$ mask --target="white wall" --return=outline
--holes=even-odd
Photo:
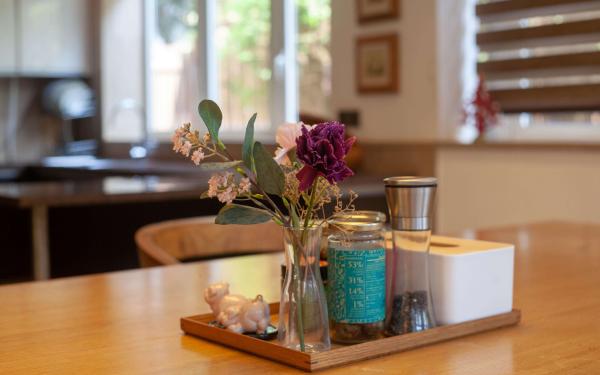
[[[470,228],[482,228],[546,220],[564,220],[600,222],[600,167],[600,147],[589,146],[546,146],[542,145],[525,146],[440,146],[436,156],[436,174],[439,180],[437,231],[444,233],[454,233]],[[439,139],[452,140],[461,121],[454,112],[460,108],[463,101],[468,100],[476,86],[476,74],[474,42],[474,0],[438,0],[438,60]],[[524,138],[524,133],[512,138],[513,142],[531,142],[547,140],[560,129],[545,129],[534,137]],[[566,133],[553,138],[565,142],[582,141],[581,131],[572,127]],[[514,128],[503,127],[496,130],[506,133],[514,132]],[[589,125],[584,131],[590,132]],[[531,135],[533,129],[527,129]]]
[[[439,149],[436,163],[437,175],[439,179],[437,217],[437,231],[441,233],[450,233],[469,228],[480,228],[555,219],[566,220],[600,222],[600,147],[572,148],[551,148],[477,147],[461,147],[450,146]]]
[[[144,112],[143,51],[142,47],[143,35],[143,5],[142,0],[102,0],[101,5],[100,47],[101,65],[103,140],[109,142],[128,142],[134,139],[141,139],[143,131]]]
[[[16,21],[14,15],[15,14],[16,0],[0,0],[0,52],[0,73],[3,74],[13,74],[17,68],[16,43],[15,31],[16,27]]]
[[[455,140],[459,126],[464,122],[462,109],[465,102],[470,100],[477,85],[476,59],[477,53],[475,37],[476,22],[475,7],[476,0],[437,0],[437,54],[438,58],[437,65],[438,72],[437,76],[438,114],[438,139],[449,140]]]
[[[417,141],[439,141],[452,140],[462,120],[461,111],[462,105],[471,95],[476,83],[474,37],[474,0],[402,0],[401,20],[379,22],[369,25],[357,25],[354,1],[332,0],[333,113],[341,109],[356,109],[360,111],[362,126],[356,133],[360,140],[390,143]],[[439,179],[437,215],[437,232],[450,233],[469,228],[478,228],[554,219],[600,222],[600,147],[588,146],[584,148],[537,146],[526,147],[476,146],[445,146],[441,145],[436,155],[435,173]],[[360,95],[356,93],[354,77],[354,45],[356,37],[391,32],[397,32],[401,40],[400,94]],[[571,128],[568,134],[577,135]],[[562,135],[562,141],[570,141]]]
[[[370,24],[358,25],[355,10],[355,2],[346,0],[332,0],[332,81],[333,91],[332,104],[334,116],[341,109],[355,109],[360,111],[361,119],[361,126],[355,133],[361,140],[388,142],[392,141],[435,140],[438,136],[438,90],[436,36],[437,31],[436,0],[401,0],[401,16],[399,20],[380,21]],[[400,89],[398,94],[357,94],[355,83],[355,41],[358,36],[371,36],[395,31],[399,36],[400,44]]]

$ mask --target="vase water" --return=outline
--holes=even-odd
[[[280,303],[278,337],[280,344],[286,347],[305,352],[319,352],[329,350],[331,346],[330,341],[327,307],[325,291],[319,270],[321,234],[321,226],[316,226],[307,228],[284,228],[284,242],[286,262],[286,272],[282,289]]]

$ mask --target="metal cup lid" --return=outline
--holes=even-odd
[[[430,230],[433,222],[433,206],[437,184],[437,179],[433,177],[398,176],[384,179],[386,194],[386,198],[390,215],[392,229],[397,230],[415,231],[422,230]]]
[[[428,177],[406,176],[398,176],[394,177],[390,177],[383,179],[386,186],[412,187],[429,186],[437,187],[437,178],[433,177]]]

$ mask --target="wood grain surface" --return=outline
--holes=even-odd
[[[180,333],[179,317],[209,312],[201,297],[202,290],[208,283],[219,280],[230,280],[232,292],[248,295],[263,294],[268,302],[278,301],[281,254],[267,254],[164,267],[5,286],[0,287],[0,374],[243,374],[298,373],[295,369]],[[482,239],[516,244],[515,296],[514,305],[523,311],[523,319],[518,326],[470,336],[321,372],[325,374],[514,374],[600,374],[600,225],[552,222],[476,231],[475,236]]]
[[[245,335],[240,335],[231,331],[213,326],[211,322],[215,319],[212,313],[181,318],[181,327],[183,331],[189,334],[279,362],[310,372],[349,364],[417,348],[436,343],[474,334],[515,325],[520,321],[521,314],[519,310],[514,309],[510,312],[457,324],[436,327],[422,332],[386,337],[353,345],[343,345],[332,343],[331,350],[318,353],[305,353],[295,350],[286,348],[278,344],[277,340],[265,341]],[[270,303],[271,323],[277,327],[279,303]]]

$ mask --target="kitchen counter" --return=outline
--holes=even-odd
[[[80,180],[108,176],[140,176],[153,175],[157,176],[204,175],[205,173],[199,168],[190,163],[179,161],[165,161],[145,159],[100,159],[89,156],[67,156],[63,157],[48,157],[36,163],[19,163],[0,166],[0,182],[29,182],[62,181]]]
[[[35,280],[49,279],[51,275],[50,246],[51,220],[63,226],[78,225],[73,234],[66,237],[79,236],[83,242],[107,227],[118,225],[109,233],[113,249],[129,247],[121,244],[131,242],[136,229],[150,222],[194,215],[214,215],[220,206],[216,200],[200,200],[200,194],[208,188],[207,182],[211,173],[196,167],[176,162],[160,162],[144,160],[120,160],[84,159],[77,163],[43,163],[34,167],[44,178],[37,181],[0,182],[0,208],[31,211],[31,240],[33,271]],[[385,201],[382,177],[354,176],[344,182],[343,188],[355,191],[361,198],[359,208],[385,210]],[[91,225],[78,216],[91,215],[90,220],[100,221],[96,231],[89,233]],[[64,215],[50,214],[50,209],[68,209]],[[87,212],[72,210],[78,207],[88,207]],[[127,229],[117,223],[126,220]],[[114,207],[111,212],[106,212],[109,205]],[[78,246],[75,242],[70,248]]]
[[[207,188],[206,179],[201,176],[195,177],[173,177],[139,176],[125,177],[116,176],[97,178],[86,180],[41,182],[28,182],[0,183],[0,203],[8,204],[26,208],[38,205],[57,206],[64,206],[98,204],[106,204],[122,202],[139,202],[157,200],[166,200],[199,197],[201,192]]]
[[[147,201],[195,198],[208,188],[207,181],[210,175],[206,172],[185,176],[139,176],[125,177],[121,176],[103,177],[84,180],[64,181],[0,183],[0,204],[7,204],[25,208],[29,208],[37,205],[54,206],[67,206],[97,204],[107,204],[123,202],[142,202]],[[384,196],[382,177],[354,176],[342,185],[344,189],[351,189],[363,197]]]

